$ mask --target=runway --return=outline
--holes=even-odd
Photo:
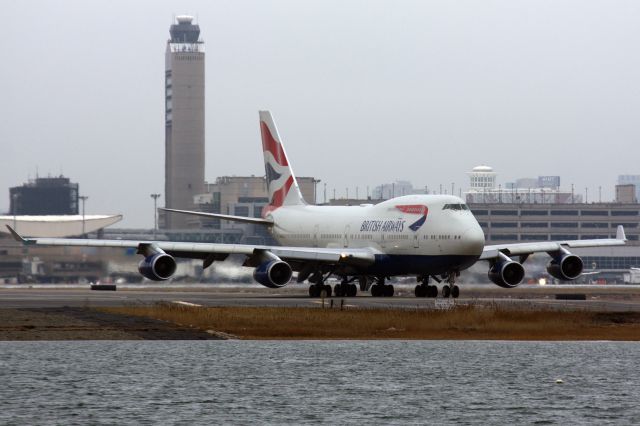
[[[27,308],[88,307],[146,305],[163,302],[205,306],[309,307],[314,306],[364,308],[441,309],[449,307],[453,304],[497,305],[515,307],[523,309],[538,309],[544,307],[555,309],[584,309],[608,312],[640,312],[640,286],[623,285],[619,286],[574,285],[548,286],[526,286],[513,289],[503,289],[488,285],[464,285],[459,299],[427,298],[416,298],[413,293],[413,286],[396,286],[396,295],[390,298],[372,297],[367,292],[351,298],[329,298],[323,299],[307,297],[307,286],[294,285],[273,290],[251,285],[212,285],[148,286],[132,285],[118,285],[117,291],[96,291],[85,285],[64,285],[0,286],[0,308]],[[586,300],[556,300],[557,295],[584,295]]]

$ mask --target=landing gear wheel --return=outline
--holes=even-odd
[[[381,286],[377,284],[375,284],[370,288],[371,296],[374,297],[379,297],[382,295]]]
[[[357,293],[357,286],[354,284],[350,284],[346,287],[346,291],[345,292],[347,297],[355,297]]]
[[[427,287],[421,284],[420,285],[416,285],[414,292],[416,297],[420,298],[428,296],[427,295],[428,292],[429,294],[430,287]]]
[[[318,290],[317,286],[314,284],[313,284],[309,286],[309,296],[313,298],[318,297],[320,292]]]
[[[320,294],[322,297],[322,291],[324,291],[325,292],[324,297],[331,297],[332,295],[332,289],[330,285],[324,285],[320,288],[322,288],[321,294]]]
[[[451,296],[454,298],[458,298],[460,293],[460,290],[458,286],[456,285],[454,285],[451,290]]]
[[[334,287],[334,293],[336,297],[343,297],[346,289],[344,288],[346,287],[341,284],[336,284]]]
[[[451,288],[447,285],[444,285],[442,289],[442,295],[444,298],[448,298],[450,296],[451,292]]]
[[[433,285],[434,286],[428,286],[426,292],[426,296],[432,298],[436,298],[438,293],[438,289],[437,286]]]
[[[394,286],[392,285],[387,285],[383,286],[383,293],[384,297],[393,297],[394,293]]]

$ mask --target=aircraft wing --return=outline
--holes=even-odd
[[[159,249],[172,256],[182,258],[202,259],[206,268],[215,260],[224,260],[231,254],[246,255],[245,266],[254,266],[256,262],[264,252],[270,252],[285,261],[296,261],[354,265],[365,265],[372,264],[375,260],[375,251],[367,248],[360,249],[348,248],[343,249],[335,248],[291,247],[260,245],[201,243],[157,241],[115,240],[58,238],[23,238],[7,224],[7,227],[14,238],[25,245],[92,247],[127,248],[135,248],[139,254],[145,255],[150,251]]]
[[[516,255],[525,256],[535,253],[542,252],[550,253],[556,252],[564,248],[604,247],[607,246],[618,246],[625,245],[626,239],[623,227],[621,225],[617,227],[616,238],[581,240],[551,241],[545,242],[518,243],[491,245],[485,246],[483,252],[480,257],[480,260],[487,260],[499,258],[501,253],[508,256]]]
[[[174,213],[186,214],[191,215],[211,218],[244,223],[258,224],[263,225],[269,226],[274,225],[272,221],[267,219],[238,216],[222,214],[193,211],[173,209],[167,208],[158,208],[161,210]]]

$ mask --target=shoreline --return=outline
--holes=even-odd
[[[252,340],[500,340],[521,341],[640,341],[640,312],[617,313],[590,311],[558,311],[542,309],[524,311],[505,308],[458,307],[446,310],[381,309],[349,309],[241,307],[206,308],[161,303],[152,305],[103,308],[12,308],[0,309],[0,341],[113,340],[214,340],[229,339]]]
[[[180,326],[166,321],[143,317],[115,314],[104,312],[91,308],[57,307],[55,308],[10,308],[0,309],[0,341],[38,341],[101,340],[214,340],[220,337],[189,327]]]

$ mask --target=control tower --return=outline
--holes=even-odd
[[[471,172],[468,173],[470,177],[470,191],[482,191],[491,190],[495,188],[496,180],[496,174],[491,167],[485,165],[481,165],[473,168]]]
[[[204,42],[200,40],[200,27],[193,23],[193,16],[176,16],[176,22],[170,28],[170,38],[167,42],[165,58],[165,204],[167,208],[195,210],[193,196],[204,193],[205,151],[205,51]],[[174,214],[164,214],[164,229],[179,229],[188,228],[189,216]]]

